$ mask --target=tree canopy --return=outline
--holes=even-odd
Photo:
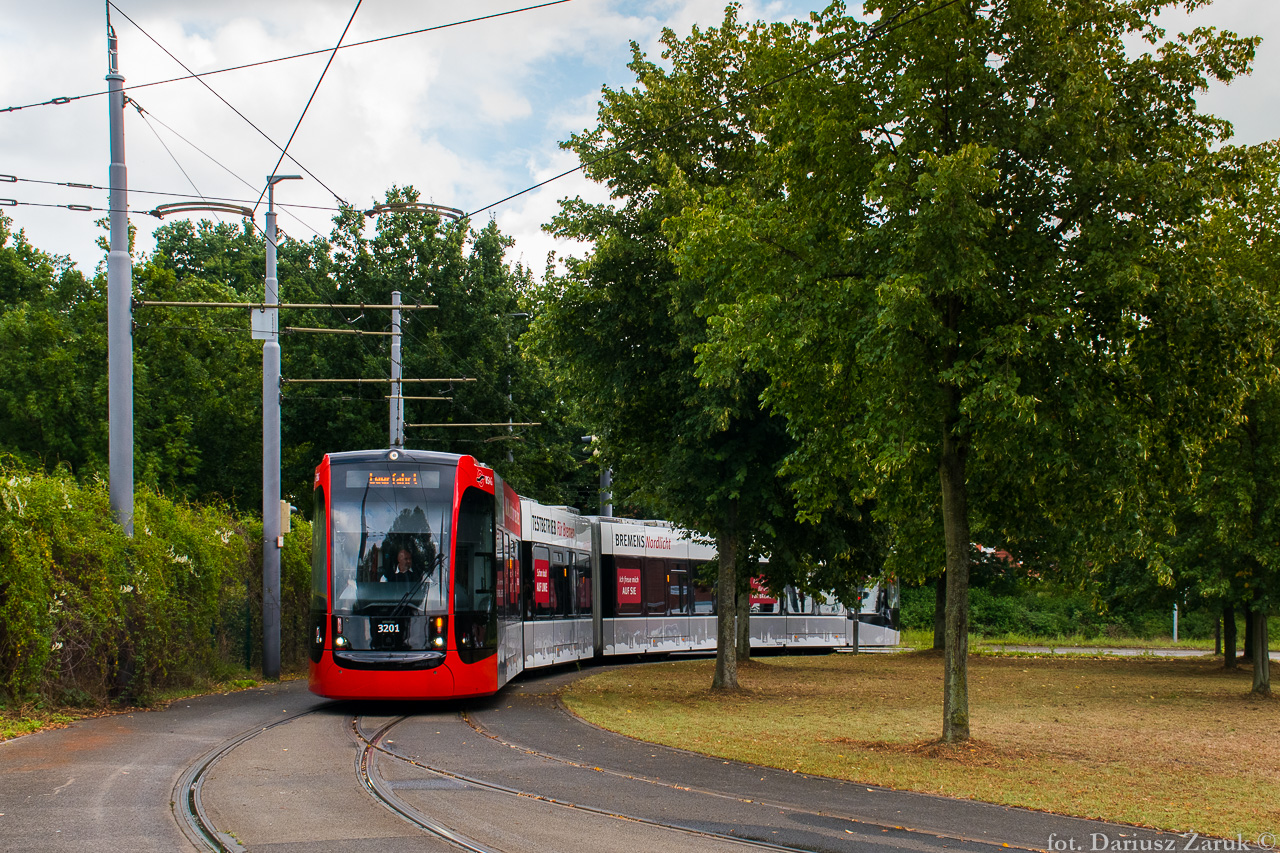
[[[736,688],[735,594],[745,584],[738,567],[769,553],[769,572],[775,584],[810,581],[803,569],[820,564],[828,570],[821,583],[838,583],[855,570],[850,555],[868,556],[858,503],[848,499],[825,516],[826,529],[798,530],[794,495],[779,477],[780,465],[794,446],[782,418],[759,405],[767,377],[759,370],[746,370],[715,386],[698,381],[695,353],[707,342],[707,325],[697,308],[709,297],[706,279],[676,271],[661,224],[679,211],[686,191],[671,184],[673,176],[707,191],[728,185],[751,168],[756,152],[751,132],[754,116],[745,112],[723,121],[713,107],[751,84],[753,44],[730,10],[724,26],[680,41],[670,31],[664,35],[671,71],[647,60],[634,44],[631,67],[641,87],[603,91],[597,126],[565,144],[580,157],[589,178],[609,185],[614,203],[590,205],[577,198],[564,201],[549,230],[593,244],[586,259],[566,259],[566,273],[548,278],[538,299],[531,336],[541,357],[553,366],[556,384],[570,392],[584,420],[597,434],[597,448],[615,471],[615,484],[630,499],[683,526],[715,536],[719,556],[717,687]]]
[[[419,423],[541,423],[538,428],[421,428],[408,431],[409,446],[468,453],[494,465],[521,491],[551,501],[578,499],[581,428],[568,422],[565,403],[546,384],[543,366],[523,356],[519,337],[527,321],[530,274],[504,260],[512,241],[491,222],[476,232],[467,221],[444,223],[433,213],[409,210],[385,212],[372,221],[351,209],[338,215],[331,240],[281,238],[277,260],[284,301],[330,305],[327,309],[282,311],[281,326],[386,333],[390,325],[389,311],[364,311],[361,304],[387,304],[394,289],[402,292],[404,303],[437,305],[434,311],[404,311],[403,375],[413,378],[466,378],[467,383],[404,385],[406,396],[440,398],[405,401],[409,420]],[[188,499],[222,499],[251,511],[261,504],[261,344],[249,338],[245,309],[164,308],[138,305],[134,309],[136,475],[139,481]],[[86,479],[107,469],[105,275],[87,278],[67,260],[38,251],[0,215],[0,348],[12,373],[0,391],[0,448],[51,470],[62,464]],[[153,301],[252,302],[263,299],[264,240],[250,223],[217,223],[177,221],[156,229],[154,251],[135,256],[134,297]],[[301,507],[310,491],[311,472],[324,452],[388,445],[388,386],[285,384],[282,393],[284,495]],[[284,334],[282,340],[284,378],[376,379],[390,376],[390,352],[386,335]],[[388,191],[389,202],[415,202],[418,194],[409,186]]]
[[[777,48],[758,53],[770,105],[752,129],[757,150],[749,171],[716,187],[685,178],[683,208],[664,224],[681,275],[715,283],[701,308],[712,333],[699,350],[699,376],[706,386],[732,385],[744,370],[769,376],[764,398],[798,443],[789,468],[823,473],[798,481],[802,504],[818,512],[841,482],[875,483],[878,514],[893,527],[921,526],[921,512],[941,520],[946,557],[947,612],[943,739],[967,739],[967,575],[971,541],[999,544],[1052,540],[1061,561],[1079,565],[1145,549],[1173,479],[1154,465],[1190,465],[1239,415],[1262,342],[1253,292],[1229,286],[1208,261],[1189,263],[1183,249],[1223,185],[1220,145],[1230,137],[1230,126],[1197,110],[1195,96],[1210,76],[1225,81],[1248,70],[1257,41],[1207,29],[1168,39],[1155,16],[1172,3],[1104,0],[910,3],[876,0],[865,5],[872,24],[849,16],[840,4],[772,39]],[[745,90],[720,115],[738,113],[755,92]],[[1147,53],[1130,51],[1130,39],[1145,40]]]

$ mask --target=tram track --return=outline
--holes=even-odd
[[[194,845],[218,853],[244,853],[245,849],[234,836],[215,827],[203,804],[202,794],[204,784],[218,762],[240,746],[268,731],[297,721],[317,712],[313,709],[291,715],[275,722],[249,730],[223,743],[206,753],[182,773],[172,792],[171,805],[181,830]]]
[[[377,771],[379,757],[389,758],[433,775],[494,793],[572,811],[645,826],[693,838],[731,844],[738,849],[770,851],[774,853],[813,853],[809,849],[778,844],[690,827],[563,800],[534,791],[522,790],[422,762],[383,745],[387,734],[411,717],[403,716],[386,723],[370,735],[361,730],[360,716],[353,716],[351,723],[352,733],[362,745],[358,764],[362,782],[372,795],[387,808],[421,828],[472,853],[507,853],[503,849],[480,842],[424,814],[395,793],[391,785],[381,778]],[[459,716],[465,721],[465,714]]]
[[[490,731],[464,711],[460,717],[474,732],[510,749],[545,760],[622,779],[637,781],[678,791],[694,793],[713,798],[758,805],[783,812],[822,818],[835,817],[860,826],[866,830],[885,832],[891,831],[915,834],[942,841],[950,841],[1003,850],[1022,850],[1031,853],[1043,853],[1043,848],[910,827],[902,824],[890,824],[864,820],[846,815],[802,808],[793,804],[745,798],[731,793],[701,787],[675,783],[584,763],[507,741]],[[585,725],[611,735],[617,735],[583,720],[563,706],[558,697],[553,700],[555,710]],[[650,744],[661,749],[670,749],[676,752],[688,752],[674,748]]]
[[[364,744],[359,751],[357,762],[357,774],[361,783],[374,799],[391,811],[419,828],[472,853],[502,853],[496,849],[480,843],[434,819],[412,806],[394,792],[393,788],[378,772],[377,764],[380,755],[387,755],[431,772],[437,772],[413,760],[396,755],[380,744],[381,740],[397,725],[410,717],[406,716],[397,717],[368,736],[361,729],[359,716],[352,716],[350,728],[358,743]]]
[[[280,813],[244,807],[262,800],[226,798],[246,769],[257,779],[289,778],[288,764],[272,764],[270,756],[292,753],[327,730],[328,758],[320,766],[332,781],[344,777],[368,795],[362,827],[381,819],[387,838],[419,832],[448,847],[478,853],[517,853],[545,849],[597,849],[576,846],[583,837],[635,839],[635,848],[715,851],[729,848],[789,853],[877,849],[891,853],[941,853],[945,849],[982,853],[993,849],[1035,851],[1044,848],[980,837],[852,816],[838,795],[807,804],[806,787],[776,789],[769,783],[740,790],[734,782],[724,788],[689,764],[688,780],[646,776],[644,761],[634,770],[595,766],[587,753],[571,757],[519,743],[502,729],[490,730],[465,709],[425,714],[351,713],[286,729],[323,709],[309,709],[246,731],[210,749],[181,773],[171,792],[171,808],[182,831],[194,847],[216,853],[243,853],[264,840],[261,819]],[[565,847],[547,843],[556,831],[569,842]],[[210,790],[212,808],[206,809],[205,782],[217,780]],[[673,771],[686,765],[660,758],[660,765]],[[288,788],[293,783],[270,781],[267,789]],[[332,792],[331,780],[308,790]],[[332,737],[346,730],[348,747]],[[674,749],[695,762],[705,757]],[[338,837],[321,829],[314,839]],[[253,741],[275,730],[276,734],[255,745]],[[300,815],[306,800],[293,800]],[[570,713],[555,701],[556,713]],[[502,758],[508,749],[520,757]]]
[[[753,849],[783,853],[813,853],[814,848],[788,845],[706,829],[559,798],[540,791],[514,787],[424,762],[387,745],[390,732],[413,717],[403,716],[386,723],[370,734],[362,729],[360,716],[351,718],[351,732],[361,745],[359,762],[362,783],[379,802],[413,824],[468,851],[479,853],[505,853],[504,849],[478,841],[426,815],[395,793],[392,786],[381,778],[377,768],[380,758],[390,759],[442,779],[518,799],[542,803],[552,807],[640,825],[703,840],[731,844],[738,849]],[[907,850],[926,851],[957,845],[971,845],[983,849],[1042,851],[1038,848],[863,820],[840,814],[802,808],[792,804],[747,799],[727,792],[688,786],[589,765],[505,741],[472,719],[466,712],[459,712],[459,719],[477,734],[525,755],[599,774],[660,787],[687,794],[696,794],[739,803],[754,805],[790,815],[829,820],[834,818],[860,827],[858,835],[888,847]],[[824,844],[819,849],[837,849],[842,845]]]

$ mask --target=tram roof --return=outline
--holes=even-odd
[[[459,454],[447,453],[435,451],[414,450],[398,448],[386,448],[388,449],[333,452],[326,454],[331,463],[358,463],[381,462],[406,462],[440,464],[455,464],[464,457]],[[394,460],[390,457],[392,453],[398,454],[398,458]]]

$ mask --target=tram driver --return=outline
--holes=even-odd
[[[401,547],[396,552],[395,560],[384,570],[379,580],[383,582],[418,582],[422,576],[422,568],[415,563],[413,552],[407,547]]]

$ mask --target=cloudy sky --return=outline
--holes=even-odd
[[[338,52],[289,150],[313,177],[279,186],[276,202],[330,208],[336,196],[366,208],[390,186],[411,184],[432,202],[474,212],[577,164],[556,145],[570,133],[592,125],[600,87],[630,84],[628,41],[637,41],[653,55],[663,26],[685,35],[693,25],[717,25],[725,0],[576,0]],[[85,0],[38,0],[7,4],[0,26],[0,109],[69,97],[71,102],[0,113],[0,173],[21,179],[0,184],[0,197],[29,203],[3,209],[39,248],[68,256],[89,272],[101,261],[94,220],[106,214],[33,205],[106,205],[105,191],[55,185],[67,182],[106,186],[109,144],[105,97],[80,97],[105,90],[106,56],[104,3]],[[126,121],[130,208],[142,212],[175,198],[143,192],[197,194],[255,201],[279,154],[262,133],[282,144],[288,139],[329,57],[325,54],[207,77],[207,82],[231,107],[193,80],[131,90],[145,117],[130,108]],[[130,87],[180,76],[184,70],[165,50],[195,71],[206,71],[334,46],[351,16],[355,0],[225,0],[221,3],[117,0],[111,17],[120,41],[120,70]],[[1209,24],[1266,38],[1252,77],[1205,93],[1205,108],[1234,122],[1240,143],[1280,137],[1280,0],[1220,0],[1191,17],[1193,25]],[[466,4],[424,0],[364,0],[343,43],[363,41],[534,5],[539,0],[472,0]],[[484,212],[518,240],[513,256],[539,270],[555,242],[540,231],[562,197],[578,194],[602,200],[602,192],[574,175]],[[332,211],[293,207],[281,212],[281,229],[302,239],[329,232]],[[792,19],[815,7],[801,0],[746,0],[741,19]],[[135,214],[140,250],[149,250],[156,218]],[[1175,15],[1166,25],[1176,29],[1187,19]],[[303,171],[286,162],[279,174]]]

